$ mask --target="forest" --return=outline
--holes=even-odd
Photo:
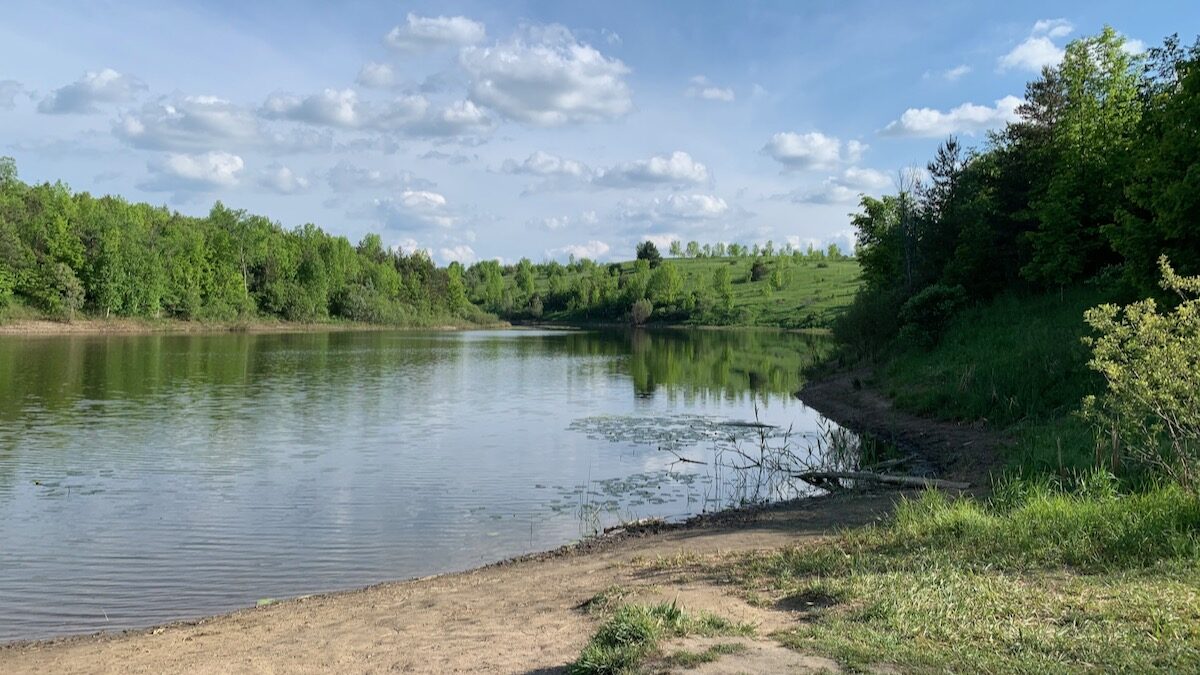
[[[0,310],[15,301],[58,320],[70,320],[81,312],[100,317],[132,317],[211,321],[228,321],[263,318],[310,323],[330,319],[415,326],[495,321],[466,301],[460,270],[439,268],[420,250],[408,253],[386,247],[378,234],[368,234],[356,246],[309,223],[289,231],[268,219],[216,203],[206,217],[192,217],[144,203],[131,203],[119,197],[74,193],[62,183],[29,185],[19,180],[13,159],[0,157]]]
[[[1044,69],[1041,76],[1027,85],[1019,120],[990,135],[980,148],[967,148],[953,136],[943,143],[924,172],[908,172],[894,195],[861,198],[861,209],[853,218],[864,287],[849,312],[838,322],[838,336],[864,354],[878,349],[897,336],[932,345],[957,310],[1008,293],[1064,293],[1068,289],[1093,289],[1105,301],[1164,294],[1159,285],[1159,258],[1164,256],[1180,274],[1200,274],[1200,174],[1197,170],[1200,142],[1200,42],[1186,49],[1175,36],[1141,56],[1131,55],[1119,33],[1108,27],[1100,34],[1069,43],[1061,65]]]

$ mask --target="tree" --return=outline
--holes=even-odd
[[[694,258],[699,257],[700,253],[700,246],[698,242],[693,240],[688,242],[686,246],[686,253],[687,257]]]
[[[733,298],[733,294],[731,274],[727,265],[722,264],[714,270],[712,285],[713,288],[721,299],[724,307],[728,309],[732,306]]]
[[[675,265],[667,261],[656,268],[650,279],[648,290],[648,295],[653,302],[659,305],[673,305],[682,291],[683,280]]]
[[[1057,67],[1065,103],[1053,128],[1052,152],[1053,170],[1043,193],[1030,203],[1039,225],[1029,236],[1033,256],[1022,272],[1027,278],[1047,286],[1065,284],[1093,274],[1103,266],[1117,261],[1107,246],[1101,230],[1112,226],[1123,203],[1129,152],[1141,111],[1134,58],[1124,49],[1125,39],[1109,26],[1100,35],[1074,41],[1068,45],[1061,65]]]
[[[450,311],[457,314],[466,309],[469,304],[463,279],[463,271],[462,266],[459,262],[455,261],[448,266],[447,273],[447,288],[448,304]]]
[[[672,257],[678,258],[683,256],[683,248],[681,242],[678,240],[671,240],[669,248],[669,252]]]
[[[1159,271],[1156,258],[1165,254],[1182,274],[1200,274],[1200,173],[1196,169],[1200,151],[1200,39],[1188,50],[1180,49],[1177,37],[1171,37],[1163,47],[1150,50],[1149,77],[1144,86],[1145,111],[1140,120],[1131,154],[1132,175],[1125,188],[1126,204],[1118,209],[1116,220],[1105,232],[1114,249],[1125,258],[1124,277],[1143,292],[1155,292]]]
[[[630,320],[636,326],[644,325],[649,319],[653,312],[653,305],[648,299],[640,299],[631,305],[630,316]]]
[[[638,244],[636,251],[636,260],[646,260],[652,267],[656,267],[660,263],[662,259],[661,255],[653,242],[646,240]]]
[[[533,268],[531,261],[527,258],[521,258],[516,269],[516,281],[517,287],[526,298],[530,297],[534,294],[535,288],[535,284]]]

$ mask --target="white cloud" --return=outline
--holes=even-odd
[[[460,64],[471,79],[471,99],[496,111],[508,118],[538,126],[556,126],[565,124],[611,120],[623,116],[632,108],[630,90],[623,78],[630,71],[620,60],[607,58],[592,46],[582,43],[565,27],[553,25],[545,27],[527,29],[524,36],[486,48],[468,47],[460,55]]]
[[[644,202],[626,202],[620,216],[626,221],[647,223],[710,220],[719,218],[727,214],[729,207],[725,200],[714,195],[700,194],[674,194],[661,198],[657,198]]]
[[[941,78],[951,82],[957,81],[972,71],[971,67],[965,64],[959,65],[941,72],[940,75]]]
[[[1018,119],[1017,107],[1023,103],[1021,99],[1010,95],[996,101],[993,107],[965,103],[947,112],[929,108],[911,108],[905,111],[898,120],[890,122],[882,132],[887,135],[896,136],[940,137],[955,133],[973,134],[1002,126]]]
[[[716,101],[731,102],[735,100],[735,94],[732,88],[716,86],[709,82],[706,77],[702,75],[694,76],[690,81],[690,85],[686,91],[686,95],[690,97],[699,98]]]
[[[406,189],[400,193],[399,198],[388,197],[374,200],[374,206],[378,214],[383,217],[388,226],[408,231],[422,229],[427,226],[435,226],[439,228],[451,228],[456,222],[456,218],[450,213],[448,201],[442,194],[428,190],[420,190]]]
[[[21,84],[14,80],[0,80],[0,110],[12,110],[15,106],[15,99],[20,95],[24,94],[25,90]]]
[[[534,229],[543,229],[549,231],[556,231],[568,228],[575,223],[586,225],[596,225],[599,221],[598,216],[594,210],[588,210],[582,212],[578,217],[574,218],[570,216],[555,216],[531,219],[527,221],[527,224]]]
[[[852,163],[859,160],[869,146],[854,139],[844,144],[840,139],[817,132],[801,134],[792,132],[778,132],[762,147],[762,152],[770,156],[790,170],[830,169],[844,163]]]
[[[386,89],[394,86],[396,82],[393,68],[388,64],[376,62],[369,62],[362,65],[355,82],[364,87]]]
[[[268,190],[280,194],[287,195],[300,193],[308,191],[312,186],[312,181],[307,177],[298,174],[286,166],[275,164],[268,167],[259,175],[258,184]]]
[[[832,204],[857,202],[861,194],[877,194],[891,185],[892,181],[889,176],[880,171],[868,168],[850,167],[837,176],[828,177],[816,188],[797,190],[787,194],[778,196],[799,203]]]
[[[1045,35],[1051,38],[1059,38],[1064,37],[1074,31],[1074,27],[1072,23],[1062,17],[1055,19],[1049,19],[1039,20],[1035,23],[1031,32],[1034,35]]]
[[[611,248],[607,243],[597,240],[590,240],[582,244],[572,244],[557,248],[549,249],[545,252],[546,256],[552,258],[564,258],[569,256],[573,256],[577,259],[586,258],[596,260],[608,254]]]
[[[328,88],[317,94],[301,97],[279,93],[270,95],[264,103],[260,112],[265,117],[272,119],[285,119],[313,124],[345,128],[356,128],[362,123],[362,117],[356,92],[350,89],[339,90]]]
[[[1122,50],[1130,56],[1138,56],[1147,52],[1148,48],[1144,41],[1132,38],[1126,38],[1124,43],[1122,46]]]
[[[123,115],[115,125],[114,132],[121,139],[138,149],[191,150],[205,149],[232,142],[253,143],[260,131],[256,120],[250,112],[225,100],[210,96],[188,96],[174,101],[146,104],[140,111]]]
[[[53,91],[38,104],[38,112],[51,114],[92,113],[99,112],[98,103],[119,103],[128,101],[135,97],[138,93],[147,89],[146,85],[135,77],[124,75],[112,69],[106,68],[99,71],[87,71],[81,79]]]
[[[579,178],[587,178],[592,174],[591,169],[582,163],[538,150],[534,152],[521,162],[509,159],[503,163],[502,170],[506,173],[531,175],[543,177],[560,176]]]
[[[998,69],[1002,72],[1013,69],[1021,69],[1039,73],[1044,66],[1053,66],[1061,62],[1065,51],[1055,44],[1053,40],[1068,36],[1075,28],[1068,20],[1060,19],[1040,20],[1036,22],[1027,38],[998,60]]]
[[[384,40],[389,46],[404,52],[415,52],[428,51],[445,47],[460,47],[479,43],[486,38],[485,25],[462,16],[453,16],[421,17],[409,12],[406,18],[406,23],[393,27]]]
[[[346,160],[341,160],[324,175],[331,189],[336,192],[345,193],[368,189],[394,191],[408,188],[427,189],[435,186],[430,182],[416,177],[411,173],[406,171],[395,173],[359,167]]]
[[[468,245],[463,244],[450,247],[439,248],[439,257],[444,264],[448,264],[451,262],[458,262],[464,265],[469,265],[478,261],[478,257],[475,251]]]
[[[659,187],[667,185],[683,187],[701,185],[709,182],[709,172],[705,165],[694,160],[687,152],[675,151],[668,155],[655,156],[645,160],[638,160],[617,165],[601,172],[592,180],[595,184],[611,187]]]
[[[475,135],[484,135],[491,132],[494,126],[491,119],[470,100],[456,102],[438,110],[430,112],[404,127],[404,131],[411,135],[423,137],[455,137]]]
[[[205,192],[220,188],[230,188],[237,185],[245,164],[240,156],[224,152],[208,152],[201,154],[189,154],[173,153],[147,164],[152,176],[148,180],[140,184],[139,188],[148,191],[158,191],[182,193],[191,192]]]

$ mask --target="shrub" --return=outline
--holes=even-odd
[[[630,312],[631,323],[639,326],[645,324],[650,317],[653,311],[653,305],[648,299],[641,299],[633,303]]]
[[[1086,320],[1100,335],[1084,340],[1092,349],[1091,367],[1103,376],[1107,384],[1103,394],[1084,398],[1083,415],[1095,424],[1098,435],[1098,449],[1107,444],[1114,465],[1123,456],[1166,475],[1191,492],[1200,491],[1200,277],[1179,277],[1164,257],[1159,260],[1163,288],[1178,293],[1183,301],[1168,313],[1160,313],[1153,298],[1119,308],[1109,303],[1087,311]]]
[[[907,300],[900,308],[901,336],[910,339],[923,346],[930,346],[937,343],[953,315],[967,302],[966,290],[961,286],[949,286],[942,284],[933,284],[920,291]]]
[[[751,272],[750,276],[752,281],[760,281],[767,278],[770,273],[770,268],[763,260],[755,260],[751,268]]]

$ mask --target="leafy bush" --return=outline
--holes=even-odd
[[[631,322],[635,325],[643,325],[650,317],[653,311],[653,305],[648,299],[642,299],[635,302],[632,306],[630,312],[630,316]]]
[[[833,332],[839,343],[843,344],[852,358],[861,358],[873,355],[885,346],[897,333],[899,329],[898,308],[899,300],[896,290],[885,290],[863,289],[857,294],[853,303],[833,322]]]
[[[1200,277],[1182,277],[1176,274],[1164,256],[1159,261],[1164,289],[1178,293],[1183,301],[1169,313],[1160,313],[1153,298],[1120,307],[1108,303],[1087,311],[1086,320],[1100,335],[1086,340],[1094,353],[1089,365],[1107,380],[1104,394],[1084,398],[1083,415],[1095,424],[1101,444],[1107,444],[1114,464],[1123,456],[1165,474],[1191,492],[1200,491]]]
[[[966,304],[967,298],[965,289],[961,286],[949,286],[942,284],[934,284],[925,288],[907,300],[900,308],[901,336],[927,346],[937,343],[953,315]]]
[[[763,260],[755,260],[753,264],[752,264],[750,276],[752,281],[760,281],[767,278],[770,273],[770,268]]]

